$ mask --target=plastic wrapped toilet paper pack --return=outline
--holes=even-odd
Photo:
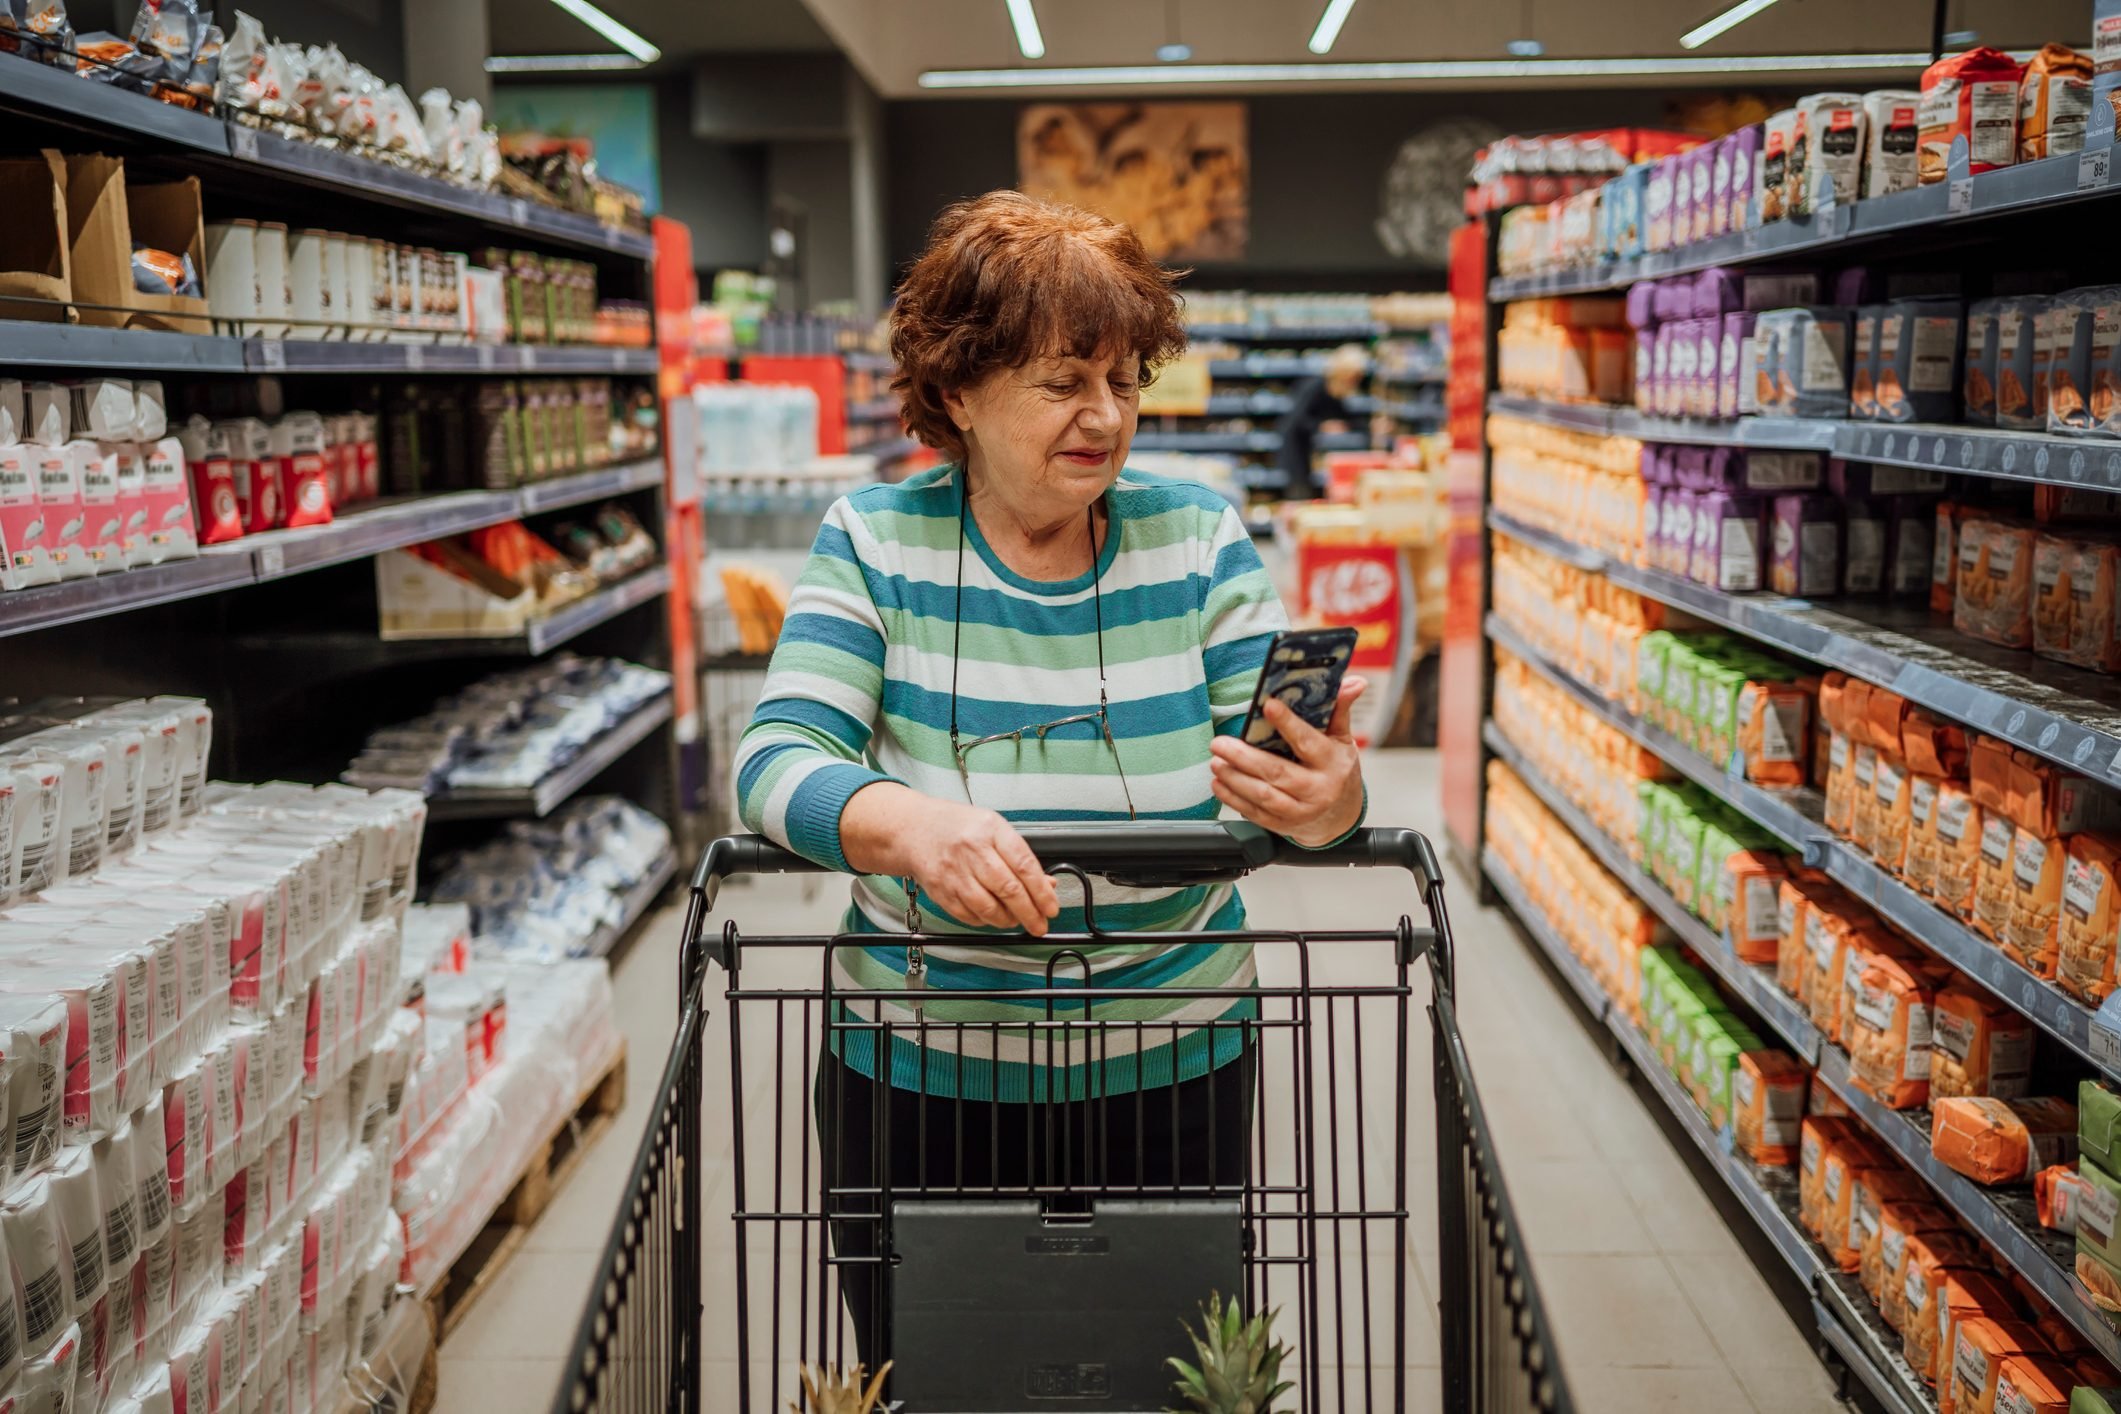
[[[70,1145],[51,1169],[48,1180],[64,1250],[63,1259],[69,1263],[76,1318],[85,1318],[106,1290],[108,1277],[105,1211],[98,1188],[92,1148]]]
[[[76,1315],[71,1274],[48,1176],[40,1175],[19,1187],[0,1206],[0,1226],[14,1270],[21,1309],[24,1350],[46,1349]]]

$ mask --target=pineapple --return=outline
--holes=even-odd
[[[833,1365],[814,1370],[808,1365],[800,1366],[800,1376],[811,1414],[870,1414],[877,1406],[878,1394],[893,1363],[888,1360],[865,1389],[862,1384],[863,1366],[858,1363],[845,1372]],[[803,1414],[803,1400],[794,1400],[788,1405],[792,1414]]]
[[[1272,1339],[1271,1325],[1278,1312],[1272,1310],[1245,1322],[1235,1298],[1224,1307],[1218,1293],[1213,1293],[1203,1309],[1205,1335],[1196,1335],[1189,1325],[1184,1326],[1199,1359],[1197,1368],[1174,1356],[1167,1362],[1179,1376],[1172,1387],[1184,1396],[1187,1409],[1202,1414],[1270,1414],[1275,1400],[1294,1385],[1278,1379],[1281,1363],[1290,1353],[1287,1345]]]

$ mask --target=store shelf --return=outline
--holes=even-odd
[[[1823,869],[1851,893],[2109,1077],[2121,1085],[2121,1038],[2080,1001],[2018,965],[1993,945],[1869,859],[1859,848],[1830,834],[1822,823],[1820,798],[1813,790],[1769,790],[1738,779],[1660,730],[1603,701],[1594,691],[1551,663],[1509,626],[1490,614],[1487,636],[1596,712],[1604,721],[1663,759],[1742,814],[1803,851],[1804,862]]]
[[[1849,601],[1850,615],[1807,601],[1768,595],[1731,595],[1666,573],[1629,566],[1578,545],[1564,558],[1579,567],[1601,572],[1616,584],[1801,658],[1845,671],[1898,693],[1915,703],[2082,773],[2121,785],[2121,679],[2039,659],[2029,651],[1998,648],[1960,635],[1932,617],[1925,606],[1878,600]],[[1490,510],[1489,526],[1541,549],[1568,542]]]
[[[1728,940],[1710,928],[1653,879],[1532,764],[1492,720],[1484,725],[1483,740],[1494,754],[1504,760],[1600,863],[1648,905],[1680,941],[1702,959],[1800,1058],[1809,1062],[1819,1053],[1820,1037],[1804,1009],[1776,986],[1771,969],[1739,961]]]
[[[1960,226],[1994,216],[2057,208],[2085,199],[2107,197],[2117,189],[2103,150],[2025,163],[1837,207],[1808,218],[1786,220],[1690,244],[1679,249],[1577,269],[1490,281],[1488,294],[1491,302],[1619,289],[1640,280],[1877,241],[1929,229]]]
[[[0,110],[19,112],[136,142],[146,139],[219,156],[228,154],[227,128],[221,121],[106,84],[81,79],[71,68],[61,68],[9,54],[0,54]]]
[[[895,395],[871,400],[867,402],[850,404],[846,410],[847,421],[851,423],[896,422],[901,418],[902,410],[901,400]]]
[[[376,640],[369,652],[340,651],[337,656],[385,659],[429,656],[447,652],[468,654],[540,656],[598,626],[669,593],[671,574],[668,565],[656,565],[617,583],[599,589],[526,626],[522,632],[508,635],[476,635]]]
[[[1893,1414],[1935,1414],[1935,1400],[1899,1353],[1899,1339],[1872,1311],[1858,1284],[1829,1264],[1798,1222],[1795,1178],[1788,1169],[1762,1169],[1729,1148],[1625,1014],[1611,1005],[1579,962],[1572,956],[1503,861],[1491,851],[1483,851],[1482,868],[1526,932],[1628,1056],[1635,1069],[1700,1152],[1701,1160],[1716,1172],[1767,1241],[1811,1295],[1821,1336],[1838,1352],[1854,1374]]]
[[[1604,553],[1523,521],[1492,507],[1486,513],[1486,523],[1490,528],[1576,568],[1595,573],[1606,573],[1611,562]]]
[[[229,337],[187,334],[148,329],[123,329],[49,322],[0,320],[0,364],[75,369],[134,369],[170,375],[222,373],[239,374],[248,371],[243,341]],[[18,61],[0,57],[0,62],[13,67]]]
[[[1647,441],[1772,449],[1817,450],[1848,460],[2027,482],[2121,490],[2121,441],[1929,423],[1892,424],[1853,420],[1748,417],[1732,420],[1650,418],[1631,409],[1603,405],[1558,403],[1497,393],[1489,398],[1488,411],[1555,427],[1625,436]]]
[[[540,375],[653,375],[659,368],[655,350],[601,346],[553,346],[476,343],[359,342],[295,339],[275,340],[251,339],[244,342],[245,365],[254,372],[335,374]]]
[[[268,532],[203,549],[199,558],[0,595],[0,637],[27,633],[264,582],[571,505],[596,501],[662,484],[661,458],[651,458],[556,479],[511,491],[470,491],[403,499],[344,514],[324,526]]]
[[[1248,355],[1238,358],[1209,360],[1210,379],[1285,379],[1300,378],[1325,372],[1326,360],[1324,356],[1308,357]]]
[[[1240,433],[1199,432],[1137,433],[1132,444],[1133,450],[1240,454],[1270,454],[1279,450],[1282,440],[1278,433],[1256,431]]]
[[[467,789],[446,791],[429,796],[429,818],[433,820],[496,819],[532,817],[542,818],[565,802],[672,717],[672,697],[667,691],[613,727],[572,762],[542,779],[535,786],[517,789]]]
[[[896,371],[896,363],[890,355],[858,350],[844,351],[838,355],[848,370],[889,373]],[[739,355],[733,352],[727,356],[734,357]]]
[[[1403,400],[1357,395],[1344,400],[1349,410],[1359,415],[1369,415],[1377,413],[1404,420],[1425,421],[1440,421],[1446,416],[1441,400]]]
[[[587,956],[595,958],[609,956],[655,904],[675,873],[675,856],[667,852],[656,861],[647,876],[629,891],[622,905],[620,921],[601,928],[592,937],[587,948]]]
[[[1279,417],[1292,411],[1293,399],[1286,394],[1264,393],[1212,393],[1206,404],[1205,416],[1221,418],[1236,417]]]
[[[1355,342],[1366,343],[1386,334],[1384,326],[1373,323],[1277,326],[1264,323],[1207,323],[1187,326],[1186,333],[1191,339],[1290,344]]]
[[[1909,1168],[1919,1174],[1954,1212],[1996,1250],[2006,1264],[2041,1292],[2042,1297],[2107,1361],[2121,1364],[2121,1334],[2091,1303],[2088,1295],[2073,1273],[2074,1239],[2039,1226],[2031,1186],[1992,1188],[1977,1184],[1939,1162],[1931,1152],[1927,1111],[1889,1110],[1851,1083],[1848,1056],[1831,1045],[1822,1052],[1817,1074]]]

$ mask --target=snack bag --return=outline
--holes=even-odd
[[[1912,1202],[1925,1197],[1928,1191],[1919,1176],[1893,1163],[1852,1170],[1844,1191],[1843,1209],[1830,1215],[1830,1239],[1826,1244],[1840,1268],[1847,1273],[1859,1273],[1863,1251],[1879,1236],[1882,1206],[1887,1202]]]
[[[1859,1275],[1866,1294],[1884,1311],[1888,1285],[1900,1277],[1911,1237],[1959,1231],[1958,1220],[1949,1210],[1921,1198],[1882,1202],[1876,1223],[1868,1229],[1866,1244],[1862,1253]]]
[[[1992,941],[2001,941],[2010,914],[2014,893],[2015,844],[2018,830],[2006,816],[1993,812],[1984,812],[1973,894],[1970,921],[1977,930]]]
[[[1991,1185],[2029,1183],[2040,1169],[2075,1158],[2077,1150],[2077,1110],[2070,1102],[2049,1096],[2006,1100],[1986,1097],[1960,1097],[1937,1101],[1933,1106],[1932,1152],[1939,1161],[1976,1182]]]
[[[2040,1353],[2046,1344],[2031,1324],[2013,1319],[1995,1319],[1977,1316],[1955,1321],[1950,1360],[1953,1414],[1993,1414],[2002,1363],[2009,1357]]]
[[[1972,916],[1982,854],[1982,843],[1986,835],[1984,814],[1965,787],[1947,780],[1938,786],[1935,832],[1938,844],[1935,874],[1929,889],[1931,898],[1960,918]]]
[[[2056,1165],[2042,1170],[2035,1178],[2036,1211],[2041,1225],[2071,1235],[2076,1233],[2078,1213],[2083,1202],[2092,1191],[2090,1182],[2074,1168],[2064,1165]]]
[[[1942,780],[1932,776],[1913,773],[1908,779],[1908,842],[1901,866],[1901,876],[1910,887],[1920,893],[1928,893],[1935,880],[1940,847],[1936,826],[1937,818],[1936,808]]]
[[[1824,1199],[1824,1185],[1828,1152],[1849,1138],[1856,1128],[1856,1121],[1845,1115],[1807,1115],[1800,1123],[1799,1156],[1799,1202],[1801,1223],[1815,1238],[1824,1230],[1821,1215]]]
[[[1754,1163],[1763,1166],[1788,1166],[1798,1158],[1808,1073],[1800,1061],[1780,1051],[1758,1050],[1742,1053],[1730,1080],[1732,1128],[1736,1146]]]
[[[1876,955],[1868,961],[1848,1005],[1852,1080],[1857,1086],[1891,1108],[1917,1107],[1928,1100],[1931,1064],[1933,990],[1903,960]]]
[[[2005,954],[2038,976],[2053,979],[2057,969],[2057,927],[2062,885],[2067,861],[2067,846],[2061,838],[2043,837],[2019,826],[2013,840],[2007,909],[1998,940]]]
[[[1738,752],[1742,760],[1746,779],[1759,784],[1797,786],[1805,782],[1805,760],[1810,734],[1811,694],[1798,682],[1765,681],[1756,677],[1745,682],[1740,690],[1737,705]]]
[[[2020,81],[2018,123],[2018,161],[2025,162],[2082,150],[2090,111],[2093,66],[2091,58],[2064,45],[2050,43],[2043,46],[2026,65]]]
[[[1935,1381],[1930,1365],[1938,1343],[1941,1312],[1950,1280],[1970,1276],[1988,1279],[1984,1266],[1988,1256],[1978,1240],[1961,1231],[1910,1234],[1906,1240],[1906,1252],[1896,1276],[1884,1285],[1881,1315],[1903,1338],[1903,1358],[1927,1381]]]
[[[1954,138],[1964,138],[1969,148],[1969,171],[1976,175],[2017,161],[2019,85],[2023,70],[2009,55],[1983,45],[1933,63],[1922,75],[1918,167],[1920,182],[1926,186],[1947,178],[1949,152]]]
[[[1991,1405],[1991,1414],[2067,1414],[2078,1381],[2070,1366],[2057,1359],[2039,1353],[2028,1353],[2007,1357],[2002,1361],[1998,1374],[1997,1386]]]
[[[1959,632],[2007,647],[2026,648],[2032,647],[2032,583],[2034,530],[2030,527],[1976,516],[1960,527],[1958,569],[1953,606],[1953,625]]]
[[[2066,990],[2095,1007],[2114,990],[2116,941],[2121,932],[2121,896],[2116,889],[2116,875],[2121,872],[2121,839],[2087,831],[2068,838],[2057,933],[2057,982]]]
[[[1911,1313],[1906,1338],[1912,1348],[1918,1319],[1927,1328],[1921,1365],[1910,1355],[1908,1362],[1938,1387],[1940,1412],[1954,1394],[1952,1362],[1957,1322],[1967,1319],[2017,1319],[2020,1308],[2018,1297],[2005,1280],[1983,1270],[1939,1271],[1937,1281],[1932,1284],[1926,1321]]]
[[[1953,984],[1936,993],[1932,1013],[1930,1100],[1976,1096],[2015,1099],[2028,1093],[2033,1045],[2033,1028],[2028,1018],[1969,985]]]

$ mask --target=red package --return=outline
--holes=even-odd
[[[240,537],[245,531],[236,486],[226,424],[211,425],[196,417],[180,434],[192,489],[198,543],[203,545],[226,542]]]
[[[285,525],[285,510],[271,448],[271,433],[264,423],[254,418],[240,418],[221,425],[226,431],[237,502],[241,511],[243,531],[254,534]]]
[[[1919,124],[1918,173],[1923,185],[1946,180],[1950,148],[1955,138],[1964,138],[1969,148],[1970,173],[1977,174],[2013,164],[2017,158],[2018,90],[2024,68],[2004,52],[1981,45],[1933,64],[1922,74]]]
[[[270,448],[286,526],[299,527],[329,523],[333,518],[333,498],[330,486],[325,427],[322,418],[313,413],[289,413],[272,426]]]

